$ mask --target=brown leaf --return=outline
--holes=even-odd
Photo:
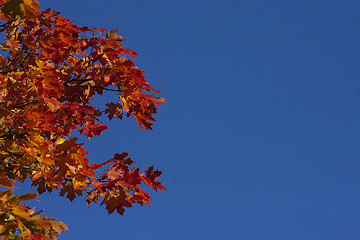
[[[110,120],[114,118],[115,116],[115,115],[120,119],[122,119],[122,115],[123,113],[121,103],[115,103],[111,102],[104,105],[108,107],[107,108],[105,111],[105,114],[108,114],[108,117]]]
[[[113,31],[112,29],[110,33],[107,29],[106,32],[106,38],[112,40],[118,41],[120,42],[124,40],[125,40],[121,35],[117,35],[118,29],[114,29]]]

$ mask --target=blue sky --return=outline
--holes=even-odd
[[[360,48],[359,42],[360,2],[353,0],[271,1],[199,0],[167,1],[163,0],[103,1],[80,0],[46,1],[40,0],[42,7],[57,10],[80,26],[93,26],[111,29],[117,28],[125,39],[124,46],[139,52],[136,64],[147,72],[147,78],[154,88],[160,90],[167,101],[157,116],[157,122],[152,132],[139,130],[135,121],[127,120],[110,122],[110,130],[86,144],[91,161],[99,162],[109,159],[116,152],[127,151],[140,167],[153,165],[164,172],[161,180],[169,191],[152,194],[153,201],[150,207],[136,207],[127,211],[124,216],[108,215],[104,207],[93,206],[88,208],[82,198],[71,202],[54,193],[41,195],[41,208],[45,208],[45,215],[59,218],[69,226],[70,231],[61,234],[59,240],[85,239],[90,240],[113,239],[194,239],[295,240],[357,240],[360,236],[360,126]],[[98,99],[95,104],[100,105],[109,99]]]

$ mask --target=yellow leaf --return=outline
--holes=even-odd
[[[53,220],[49,220],[49,222],[51,225],[52,229],[53,229],[59,234],[60,232],[66,230],[64,231],[68,230],[67,226],[63,223],[58,221]]]
[[[55,141],[55,145],[61,144],[65,142],[66,140],[62,138],[60,138]]]
[[[23,208],[22,210],[20,206],[16,206],[12,208],[12,213],[25,219],[29,221],[31,221],[32,220],[30,214],[26,211],[23,210]]]
[[[23,224],[21,220],[18,220],[18,226],[20,231],[23,232],[24,228]]]
[[[40,3],[39,5],[38,1],[34,0],[24,0],[24,3],[31,7],[32,8],[36,11],[40,11]]]

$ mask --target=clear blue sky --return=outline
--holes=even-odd
[[[216,239],[235,240],[360,240],[360,67],[360,14],[360,0],[309,0],[301,1],[259,0],[255,1],[215,0],[169,1],[161,0],[109,1],[79,0],[47,1],[41,0],[42,7],[57,10],[80,26],[94,26],[112,29],[117,28],[126,40],[123,45],[138,52],[137,65],[148,73],[147,77],[152,86],[161,91],[167,102],[158,115],[153,132],[140,131],[133,120],[113,121],[109,131],[85,144],[90,152],[89,158],[96,162],[107,160],[116,152],[128,151],[137,164],[144,168],[153,164],[165,173],[161,179],[169,192],[152,193],[152,206],[129,209],[124,216],[108,215],[104,207],[92,206],[89,210],[81,199],[70,202],[54,193],[40,196],[45,215],[58,218],[68,224],[70,231],[61,234],[59,240],[145,239],[168,240]],[[99,100],[95,103],[99,105],[105,101]]]

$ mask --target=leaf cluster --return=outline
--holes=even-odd
[[[108,129],[100,120],[101,116],[105,115],[111,120],[115,118],[132,117],[138,122],[140,128],[152,129],[155,114],[164,100],[156,95],[160,93],[151,87],[144,76],[144,71],[135,66],[134,60],[137,53],[120,45],[124,38],[117,34],[117,30],[83,27],[79,27],[55,11],[49,9],[41,11],[37,0],[0,0],[0,31],[4,36],[5,42],[0,44],[2,51],[6,53],[0,56],[0,188],[0,227],[0,236],[6,239],[56,239],[57,234],[66,229],[66,225],[53,219],[46,218],[21,202],[25,200],[34,200],[37,195],[32,193],[19,196],[14,194],[14,184],[30,179],[38,194],[55,190],[72,201],[78,196],[86,195],[86,200],[89,206],[102,198],[100,205],[105,205],[109,213],[116,212],[122,215],[126,207],[131,208],[133,204],[148,205],[151,200],[150,195],[141,188],[141,184],[149,185],[155,190],[166,190],[157,178],[162,173],[150,167],[142,174],[139,168],[130,167],[134,162],[127,157],[127,153],[115,154],[113,158],[101,164],[95,164],[85,157],[88,153],[73,135],[75,131],[85,135],[90,139]],[[104,91],[118,95],[118,101],[105,104],[105,109],[100,109],[90,104],[95,95],[103,95]]]

